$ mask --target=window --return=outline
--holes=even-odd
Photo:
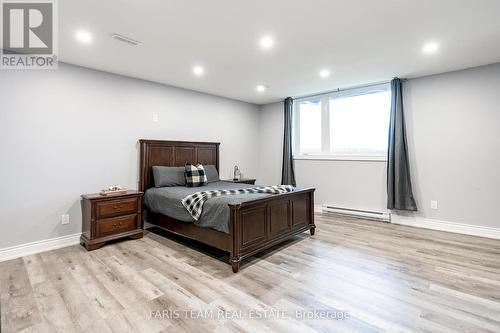
[[[364,88],[346,90],[309,99],[297,100],[294,109],[294,157],[299,158],[329,158],[378,159],[385,160],[387,151],[391,96],[389,85],[385,84]]]
[[[300,107],[297,115],[299,123],[299,127],[300,145],[302,153],[321,153],[322,149],[321,138],[321,100],[313,100],[311,101],[303,101],[299,102]]]

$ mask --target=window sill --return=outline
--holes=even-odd
[[[359,156],[337,155],[338,156],[332,155],[294,155],[293,158],[295,160],[307,160],[330,161],[355,161],[378,162],[387,162],[387,156]]]

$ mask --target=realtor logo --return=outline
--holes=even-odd
[[[53,0],[49,0],[24,2],[12,0],[2,0],[1,5],[2,11],[1,16],[2,20],[1,65],[1,69],[40,69],[57,68],[56,44],[56,40],[55,36],[56,30],[55,4]]]

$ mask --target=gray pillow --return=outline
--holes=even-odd
[[[157,166],[153,166],[152,168],[154,180],[155,187],[163,187],[182,186],[186,186],[184,171],[184,167],[173,167]]]
[[[216,165],[207,165],[203,167],[205,168],[205,170],[206,178],[207,176],[208,183],[216,182],[220,180],[218,172],[215,166]]]

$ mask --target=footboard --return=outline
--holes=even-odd
[[[235,273],[239,270],[239,266],[242,259],[246,258],[302,232],[310,230],[312,236],[315,230],[314,217],[314,188],[308,188],[284,194],[271,196],[238,204],[230,204],[230,224],[232,239],[232,249],[230,255],[230,262]]]

